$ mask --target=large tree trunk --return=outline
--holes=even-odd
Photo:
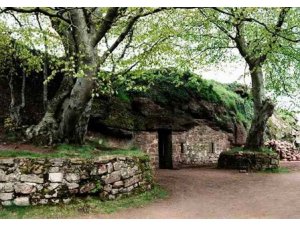
[[[265,99],[264,86],[264,80],[261,66],[257,65],[250,67],[251,78],[252,82],[252,91],[254,106],[254,115],[248,135],[246,142],[245,149],[259,150],[264,144],[264,136],[267,123],[268,120],[273,113],[275,105],[269,99]]]
[[[49,102],[45,115],[39,124],[30,128],[26,131],[27,137],[36,143],[50,145],[59,142],[63,142],[79,144],[83,144],[85,134],[86,134],[92,101],[92,93],[94,86],[94,82],[93,78],[97,71],[97,65],[96,54],[97,48],[93,45],[84,20],[82,10],[72,10],[70,13],[74,27],[66,36],[67,40],[64,44],[66,52],[69,56],[75,55],[75,66],[77,74],[81,76],[76,79],[75,85],[72,77],[74,74],[65,77],[54,99]],[[57,21],[53,21],[53,26],[57,25]]]
[[[29,140],[37,144],[46,145],[51,145],[55,143],[60,142],[60,136],[58,132],[59,124],[59,119],[62,113],[62,109],[61,108],[64,102],[69,96],[73,86],[74,85],[73,78],[68,76],[65,76],[54,98],[49,101],[47,105],[47,109],[44,116],[40,122],[36,125],[29,127],[26,131],[26,135]]]

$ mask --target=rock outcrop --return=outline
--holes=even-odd
[[[127,91],[123,89],[119,90],[119,95],[110,97],[104,96],[95,98],[89,125],[90,129],[114,136],[118,136],[122,138],[131,138],[134,131],[154,131],[160,129],[170,129],[173,131],[186,131],[197,125],[197,120],[202,120],[211,127],[216,130],[221,130],[232,134],[231,144],[242,146],[245,142],[251,114],[251,101],[244,92],[238,94],[228,86],[215,82],[203,80],[200,76],[193,74],[187,74],[179,79],[185,82],[178,86],[173,83],[177,76],[167,70],[162,73],[163,75],[156,77],[147,92],[133,91]],[[190,80],[196,78],[197,81],[191,84]],[[136,80],[137,84],[140,81]]]

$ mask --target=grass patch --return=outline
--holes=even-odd
[[[291,171],[287,168],[283,167],[278,167],[280,168],[267,168],[261,172],[265,173],[288,173]]]
[[[76,157],[83,158],[93,158],[99,156],[115,155],[126,156],[132,156],[141,157],[147,155],[141,150],[136,148],[124,149],[115,149],[104,147],[103,148],[99,147],[97,148],[92,145],[74,145],[62,144],[55,147],[54,152],[40,153],[23,150],[0,150],[0,157],[20,157],[37,158],[41,157],[56,158],[72,158]]]
[[[27,219],[36,218],[44,219],[57,218],[78,218],[89,215],[100,214],[107,214],[111,213],[116,212],[123,209],[136,207],[141,207],[154,201],[157,199],[162,199],[168,196],[168,192],[156,184],[152,190],[130,197],[112,201],[107,201],[103,202],[98,199],[100,198],[93,197],[89,197],[85,199],[77,199],[72,203],[64,205],[44,206],[36,206],[20,207],[16,206],[4,207],[0,212],[0,219],[22,219],[29,218]]]

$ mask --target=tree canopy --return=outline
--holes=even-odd
[[[90,107],[93,97],[99,93],[115,93],[114,82],[125,84],[128,89],[135,89],[140,91],[148,87],[135,84],[135,78],[146,74],[137,72],[143,69],[150,69],[164,67],[174,67],[178,69],[196,72],[210,65],[218,66],[223,62],[229,62],[236,61],[242,63],[247,68],[252,80],[252,95],[254,103],[254,116],[249,136],[259,133],[263,133],[267,120],[273,112],[275,98],[279,95],[293,95],[299,88],[299,44],[300,40],[299,29],[299,8],[116,8],[89,8],[35,7],[33,8],[4,8],[0,9],[2,20],[0,26],[1,44],[3,52],[16,51],[19,58],[24,59],[24,67],[30,69],[41,70],[49,55],[51,74],[44,75],[45,83],[49,82],[58,71],[63,72],[65,76],[57,95],[48,103],[44,119],[37,125],[27,130],[28,137],[32,139],[42,136],[46,143],[61,141],[83,143],[89,116]],[[256,147],[262,144],[263,138],[256,140],[249,138],[249,146]],[[153,78],[150,74],[145,79],[150,85]],[[173,77],[177,85],[182,85],[182,80]],[[27,49],[32,49],[44,54],[33,54]],[[130,70],[135,70],[134,76],[126,76]],[[11,47],[13,43],[26,47]],[[264,89],[268,91],[267,96]]]

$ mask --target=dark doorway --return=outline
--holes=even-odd
[[[159,168],[164,169],[171,169],[173,168],[172,161],[172,134],[171,130],[165,129],[160,129],[159,131],[158,129],[159,145]]]

